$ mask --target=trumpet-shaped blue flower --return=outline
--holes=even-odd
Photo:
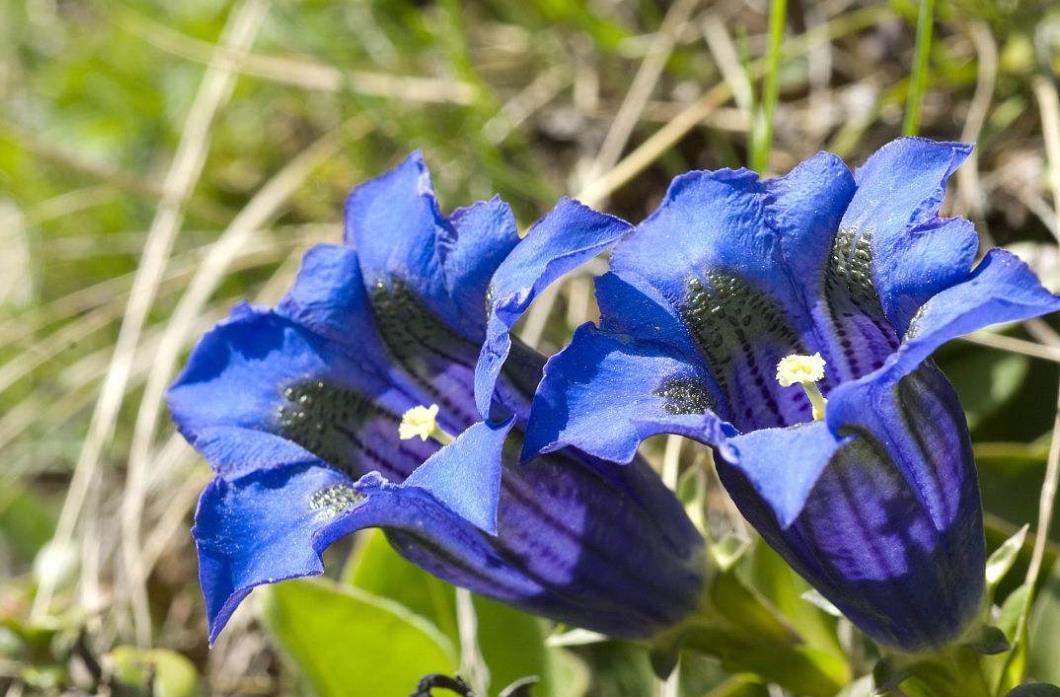
[[[355,189],[347,201],[345,245],[319,245],[308,252],[293,287],[275,308],[240,307],[202,338],[167,397],[179,430],[212,464],[217,476],[203,493],[193,527],[212,641],[241,600],[257,585],[322,573],[321,552],[336,539],[367,526],[383,527],[397,551],[437,576],[536,613],[623,637],[645,637],[674,623],[694,609],[703,580],[701,539],[676,499],[643,463],[624,469],[568,449],[520,465],[517,445],[545,359],[509,336],[507,330],[537,292],[553,278],[601,251],[630,228],[624,223],[565,199],[520,242],[510,208],[497,198],[442,216],[422,160],[415,154],[396,169]],[[405,422],[406,435],[460,434],[445,448],[426,438],[399,439],[399,422],[412,407],[438,404],[438,409],[418,410]],[[489,333],[489,359],[483,361],[476,405],[476,361]]]
[[[883,643],[911,650],[936,646],[956,636],[978,610],[983,588],[984,542],[978,486],[965,418],[952,387],[928,357],[945,341],[990,324],[1031,318],[1060,308],[1060,300],[1042,288],[1026,266],[1005,251],[991,250],[976,266],[977,236],[968,220],[938,217],[947,179],[971,150],[965,145],[904,138],[882,148],[853,176],[837,157],[822,152],[781,178],[761,181],[750,171],[697,171],[676,178],[658,210],[615,248],[610,271],[596,282],[602,321],[578,328],[569,346],[549,361],[531,413],[524,453],[534,455],[570,445],[614,461],[629,461],[644,438],[662,432],[681,434],[717,447],[719,474],[743,514],[784,558],[863,630]]]

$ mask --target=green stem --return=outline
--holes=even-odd
[[[910,78],[905,117],[903,125],[903,134],[907,136],[914,136],[919,133],[923,96],[926,85],[932,38],[934,10],[934,0],[921,0],[918,16],[915,53],[913,71]]]
[[[756,171],[764,173],[769,163],[773,142],[774,118],[779,92],[779,70],[782,44],[786,21],[787,0],[772,0],[769,21],[769,36],[762,96],[762,108],[757,131],[752,144],[752,156],[751,167]]]

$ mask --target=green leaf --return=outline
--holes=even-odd
[[[826,610],[830,603],[818,595],[808,601],[806,594],[816,592],[770,547],[759,539],[750,555],[749,574],[752,586],[760,592],[793,626],[810,646],[835,653],[840,656],[845,655],[837,637],[834,605]]]
[[[319,697],[374,697],[406,694],[412,691],[422,676],[431,673],[454,674],[458,663],[452,642],[432,624],[396,602],[324,579],[286,581],[268,588],[261,616],[267,631]]]
[[[679,647],[720,658],[725,669],[731,673],[742,672],[755,673],[795,693],[812,697],[832,697],[852,676],[845,658],[830,650],[823,650],[804,644],[803,639],[777,610],[736,574],[736,570],[717,572],[711,580],[699,612],[681,626],[656,640],[653,657],[656,668],[666,667],[665,659],[674,657]],[[796,601],[813,612],[818,610],[796,597]]]
[[[845,661],[834,654],[802,646],[788,648],[760,646],[723,658],[723,665],[732,672],[751,671],[797,694],[813,697],[832,697],[850,678],[850,671]]]
[[[709,590],[710,601],[714,610],[736,626],[748,633],[758,641],[788,644],[796,642],[800,637],[778,612],[775,608],[766,603],[761,595],[747,585],[734,572],[722,572],[717,574],[712,581]]]
[[[494,691],[527,676],[537,676],[541,680],[532,691],[537,695],[553,695],[553,677],[549,660],[549,651],[544,645],[546,630],[542,621],[500,603],[476,596],[474,602],[478,624],[478,641],[480,650],[490,671],[490,683]]]
[[[751,546],[747,540],[737,535],[729,534],[709,546],[709,552],[714,563],[724,572],[729,571],[740,561]]]
[[[969,428],[974,429],[985,419],[998,411],[1011,398],[1016,394],[1026,378],[1029,368],[1029,359],[1024,356],[971,346],[956,346],[940,361],[944,371],[956,388],[967,417]]]
[[[738,675],[731,677],[709,691],[704,697],[769,697],[768,687],[752,676]]]
[[[592,676],[592,695],[597,696],[652,695],[657,683],[655,678],[648,651],[643,647],[621,641],[610,641],[583,646],[578,653],[593,667]]]
[[[1024,584],[1008,595],[1002,605],[998,623],[998,627],[1004,631],[1010,642],[1014,642],[1020,613],[1021,613],[1028,587]]]
[[[133,686],[146,687],[147,682],[153,675],[152,694],[156,697],[191,697],[200,694],[196,669],[189,659],[178,653],[163,649],[141,649],[130,646],[118,646],[108,654],[114,675],[120,682]]]
[[[7,490],[0,494],[0,538],[7,543],[25,559],[32,559],[48,541],[54,532],[55,515],[34,491],[24,489],[19,485],[6,487]]]
[[[996,550],[990,556],[986,565],[986,580],[988,588],[992,591],[1013,566],[1026,538],[1030,525],[1025,525],[1009,538]]]
[[[1048,579],[1040,586],[1030,622],[1028,649],[1028,674],[1039,680],[1060,684],[1060,641],[1060,565],[1055,565]]]
[[[1013,649],[1008,655],[998,678],[1000,691],[1013,687],[1023,679],[1028,658],[1027,645],[1027,629],[1023,626],[1023,631],[1019,634],[1019,623],[1027,593],[1030,589],[1025,583],[1008,595],[1002,606],[998,624],[1006,634]]]
[[[1060,688],[1055,685],[1044,683],[1033,683],[1019,686],[1008,693],[1007,697],[1060,697]]]
[[[564,650],[554,650],[549,652],[549,664],[552,677],[552,697],[583,697],[589,690],[592,676],[585,662],[571,652]],[[548,697],[543,693],[535,693],[535,697]]]
[[[343,578],[346,583],[374,595],[395,601],[413,613],[429,620],[456,644],[460,641],[455,618],[454,587],[436,578],[405,559],[395,551],[381,530],[374,529],[361,536],[358,547],[344,570]]]
[[[490,686],[495,693],[521,678],[532,675],[541,679],[531,690],[535,697],[580,697],[587,685],[584,668],[567,652],[546,647],[545,642],[549,632],[548,623],[502,604],[475,595],[474,602],[478,623],[478,643],[490,673]],[[392,547],[381,530],[373,530],[363,538],[342,575],[348,584],[377,596],[391,600],[429,621],[451,640],[453,645],[459,645],[453,586],[434,577],[400,556]]]
[[[982,625],[970,640],[965,643],[968,648],[977,653],[984,655],[993,655],[1002,653],[1009,650],[1011,647],[1004,632],[997,627],[986,625]]]

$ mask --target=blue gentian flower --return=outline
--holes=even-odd
[[[977,236],[968,220],[938,217],[947,179],[971,150],[967,145],[902,138],[883,147],[853,176],[836,156],[820,153],[781,178],[761,181],[749,170],[695,171],[676,177],[660,207],[613,250],[610,272],[596,281],[601,323],[579,327],[567,348],[549,360],[533,408],[523,454],[531,456],[568,446],[617,462],[630,461],[643,438],[663,432],[684,435],[717,447],[719,475],[744,516],[792,566],[869,635],[887,645],[913,651],[939,645],[957,636],[979,609],[984,581],[984,537],[977,480],[966,422],[954,390],[929,357],[945,341],[993,323],[1027,319],[1060,309],[1060,300],[1042,288],[1030,270],[1012,255],[994,248],[976,266]]]
[[[241,600],[257,585],[322,573],[321,551],[340,537],[369,526],[382,527],[399,553],[445,580],[557,620],[624,637],[644,638],[679,621],[695,608],[703,581],[702,540],[675,497],[643,462],[624,469],[568,449],[521,464],[518,444],[545,358],[507,335],[507,330],[537,292],[552,279],[596,254],[630,229],[625,223],[565,199],[520,242],[510,208],[497,197],[443,217],[431,189],[429,175],[419,155],[413,155],[396,169],[355,189],[347,201],[345,245],[319,245],[308,252],[293,287],[275,308],[240,307],[202,338],[167,397],[181,434],[214,466],[216,477],[202,495],[193,527],[212,641]],[[407,411],[406,432],[460,434],[446,448],[418,437],[399,441],[399,425]],[[475,366],[487,333],[487,312],[492,316],[489,360],[484,360],[476,405]]]

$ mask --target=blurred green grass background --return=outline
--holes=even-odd
[[[671,177],[687,169],[747,166],[780,173],[822,148],[854,163],[902,131],[909,89],[924,92],[917,131],[926,136],[977,142],[976,154],[957,176],[947,209],[974,219],[985,241],[1017,250],[1048,281],[1057,276],[1056,215],[1041,120],[1060,62],[1060,8],[1048,0],[937,0],[933,41],[915,71],[918,3],[788,0],[782,43],[771,42],[766,0],[683,0],[281,1],[209,2],[0,1],[0,588],[0,689],[10,695],[88,690],[94,675],[70,663],[103,656],[104,667],[143,683],[144,657],[165,655],[169,694],[283,694],[408,694],[417,661],[385,659],[385,642],[362,617],[394,612],[356,594],[372,588],[415,611],[422,599],[411,590],[433,583],[393,560],[375,561],[398,581],[362,584],[347,598],[349,622],[294,641],[343,646],[335,659],[361,681],[330,686],[310,677],[340,668],[310,667],[288,646],[296,671],[249,610],[211,653],[207,648],[189,527],[196,496],[210,473],[169,427],[159,395],[195,338],[239,299],[273,302],[288,284],[304,248],[339,236],[343,198],[353,185],[391,166],[410,149],[424,150],[441,200],[449,209],[498,193],[512,204],[523,228],[568,193],[636,222],[655,207]],[[949,347],[939,360],[962,393],[977,446],[993,547],[1026,522],[1034,526],[1055,408],[1060,339],[1051,323],[1036,322]],[[533,670],[546,676],[536,695],[643,695],[659,690],[642,651],[608,643],[561,651],[542,647],[549,628],[514,612],[482,604],[480,642],[497,680]],[[570,329],[594,314],[585,274],[563,283],[526,322],[523,335],[549,353],[560,347]],[[1060,683],[1060,579],[1052,569],[1039,602],[1030,673]],[[686,668],[680,694],[762,694],[759,681],[735,678],[714,662],[702,661]],[[297,614],[317,590],[269,595],[273,635],[309,621]],[[706,519],[743,530],[714,489]],[[361,545],[346,566],[349,579],[384,574],[357,566],[371,545]],[[757,113],[774,86],[777,94],[771,137]],[[435,613],[433,629],[453,645],[445,602]],[[156,655],[119,647],[140,644],[176,652]],[[693,448],[685,448],[682,469],[698,467]],[[1026,569],[1030,541],[1007,592]],[[334,553],[339,569],[351,547]]]

